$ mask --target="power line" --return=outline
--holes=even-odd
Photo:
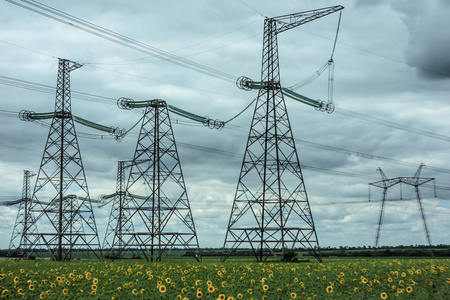
[[[402,130],[421,135],[435,138],[446,141],[450,141],[450,137],[444,135],[438,134],[420,129],[415,128],[397,123],[385,120],[375,117],[359,113],[341,108],[335,108],[335,112],[354,118],[369,122],[375,123],[394,128]]]
[[[334,112],[364,121],[378,124],[420,135],[438,139],[446,141],[450,141],[450,137],[401,124],[375,117],[367,115],[341,108],[336,108]],[[55,87],[51,86],[23,80],[0,75],[0,84],[20,88],[47,93],[55,93]],[[102,96],[76,91],[72,91],[72,96],[79,99],[89,101],[106,104],[116,104],[117,100],[116,98]],[[225,122],[228,123],[241,114],[239,114]],[[255,101],[255,99],[247,105],[244,111]]]
[[[197,72],[223,80],[234,83],[237,77],[215,69],[189,60],[149,45],[94,24],[36,1],[21,0],[20,2],[11,0],[6,0],[6,1],[41,15],[81,30],[96,36],[126,47],[174,64]]]

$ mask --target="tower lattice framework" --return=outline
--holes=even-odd
[[[131,163],[129,176],[124,194],[122,198],[123,203],[117,216],[118,220],[111,248],[114,257],[124,257],[128,251],[139,250],[147,260],[156,261],[161,261],[163,257],[167,257],[174,247],[181,248],[191,253],[196,259],[200,260],[199,246],[196,231],[183,176],[177,149],[166,102],[162,100],[150,100],[144,105],[145,109],[142,124],[133,159]],[[133,100],[119,100],[119,107],[126,109],[131,109]]]
[[[421,216],[426,239],[430,247],[432,246],[431,237],[429,229],[425,212],[423,207],[422,198],[419,187],[422,185],[435,180],[435,178],[420,177],[421,171],[425,164],[421,164],[417,170],[413,177],[405,177],[387,178],[385,174],[381,168],[376,169],[378,170],[383,180],[380,181],[369,183],[370,186],[374,186],[383,189],[380,212],[378,220],[378,224],[377,229],[375,240],[375,250],[378,246],[380,237],[385,204],[387,200],[387,195],[388,189],[398,184],[405,184],[414,187],[414,189],[418,205],[418,208]]]
[[[24,229],[23,239],[21,243],[21,248],[25,247],[28,249],[24,255],[25,259],[34,251],[47,248],[54,260],[61,261],[74,258],[75,251],[79,251],[86,257],[94,256],[100,259],[101,251],[99,239],[85,174],[71,110],[70,72],[81,67],[83,65],[64,59],[59,59],[56,93],[55,109],[32,197],[30,211],[35,217],[35,222]],[[40,232],[31,230],[35,224]]]
[[[117,254],[114,254],[113,250],[122,255],[126,253],[124,248],[123,237],[124,233],[134,233],[134,228],[132,220],[130,216],[130,210],[124,208],[126,193],[127,182],[126,179],[126,170],[131,166],[131,162],[127,161],[119,161],[118,164],[117,176],[116,191],[113,195],[111,210],[103,243],[102,249],[104,249],[105,255],[108,250],[109,252],[109,256],[114,255],[114,258],[123,258]],[[117,235],[117,243],[114,249],[112,246],[114,235]],[[109,195],[105,195],[103,198],[107,199]]]
[[[277,35],[282,32],[340,10],[342,6],[328,8],[271,18],[266,18],[264,22],[264,28],[261,81],[247,144],[225,238],[221,260],[225,260],[242,245],[251,248],[257,260],[262,261],[273,255],[282,259],[286,250],[298,247],[309,249],[317,259],[321,261],[320,249],[296,148],[280,82],[280,73]]]
[[[27,245],[22,242],[24,229],[29,227],[29,230],[36,233],[37,231],[34,220],[33,215],[29,213],[29,209],[31,204],[31,186],[30,182],[32,177],[36,175],[28,170],[24,170],[23,184],[22,191],[22,198],[19,200],[6,202],[4,205],[13,205],[19,203],[19,208],[17,214],[16,220],[14,225],[8,249],[8,257],[11,258],[16,257],[20,257],[23,253],[22,247],[26,249]]]

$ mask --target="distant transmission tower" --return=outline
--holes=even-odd
[[[24,173],[22,193],[22,198],[18,200],[4,202],[3,205],[8,206],[19,204],[19,207],[15,223],[13,229],[10,242],[8,249],[8,257],[11,258],[15,257],[15,258],[19,257],[23,255],[23,251],[20,247],[21,244],[26,250],[27,245],[22,243],[24,228],[29,228],[29,230],[36,233],[37,229],[34,224],[34,220],[33,215],[29,212],[31,204],[31,190],[30,185],[31,177],[37,175],[32,172],[28,170],[25,170]]]
[[[419,177],[422,169],[425,165],[421,164],[413,177],[405,177],[387,178],[381,168],[376,169],[381,173],[382,180],[380,181],[369,183],[369,185],[381,188],[383,189],[383,194],[382,198],[377,230],[375,240],[375,248],[379,247],[378,246],[380,236],[383,217],[384,208],[388,189],[398,184],[402,184],[403,183],[414,187],[419,209],[421,215],[426,238],[429,246],[432,246],[431,238],[424,209],[423,208],[422,200],[420,192],[419,187],[420,186],[428,182],[435,180],[435,178],[427,178]]]
[[[343,9],[342,5],[272,18],[265,18],[264,23],[263,52],[262,59],[261,82],[255,83],[246,78],[239,78],[237,84],[242,89],[259,89],[254,113],[247,144],[225,238],[221,260],[225,260],[242,245],[249,247],[258,261],[262,261],[273,255],[283,258],[286,250],[301,247],[310,250],[320,262],[321,256],[315,227],[305,187],[295,144],[280,82],[277,36],[280,33]]]
[[[105,195],[101,196],[101,200],[106,201],[111,198],[112,205],[109,219],[104,239],[102,248],[107,255],[111,258],[124,258],[113,253],[115,251],[121,255],[127,253],[123,243],[124,237],[124,233],[133,234],[134,232],[134,228],[132,220],[130,216],[130,210],[124,209],[124,207],[126,196],[126,188],[127,184],[126,179],[126,169],[132,166],[132,161],[119,161],[118,164],[116,190],[116,192],[110,195]],[[117,236],[117,244],[115,250],[112,246],[112,240],[116,234]]]
[[[128,251],[140,251],[147,260],[160,261],[169,254],[174,247],[181,248],[191,253],[196,259],[200,260],[199,246],[193,219],[173,133],[166,102],[161,100],[135,101],[125,98],[120,98],[118,104],[122,109],[145,108],[142,124],[125,191],[122,197],[116,198],[123,203],[112,207],[111,218],[118,219],[111,248],[113,255],[110,257],[124,257]]]
[[[27,258],[32,252],[44,248],[49,250],[53,259],[59,261],[67,260],[73,258],[74,251],[79,251],[87,257],[91,254],[99,258],[101,249],[90,197],[71,111],[70,72],[83,66],[65,59],[59,59],[56,93],[55,110],[33,193],[30,212],[36,216],[35,222],[25,226],[20,247],[28,249],[22,257]],[[19,116],[23,120],[27,120],[27,116],[25,112]],[[40,232],[31,229],[36,225]]]

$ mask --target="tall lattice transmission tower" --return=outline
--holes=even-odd
[[[117,219],[113,240],[111,244],[111,259],[125,257],[128,251],[139,251],[147,260],[156,261],[161,261],[163,257],[167,257],[174,247],[181,248],[189,252],[198,260],[200,260],[199,246],[195,227],[173,132],[169,115],[168,105],[162,100],[134,101],[128,98],[120,98],[117,105],[122,109],[145,108],[142,124],[133,159],[130,166],[130,171],[124,194],[115,199],[121,203],[117,205],[113,204],[110,219]]]
[[[36,175],[32,172],[28,170],[24,170],[23,184],[22,191],[22,195],[21,199],[17,200],[7,201],[2,204],[5,206],[10,206],[14,205],[19,204],[16,220],[14,225],[8,249],[8,258],[15,258],[19,257],[23,254],[23,250],[20,248],[21,244],[24,248],[28,247],[22,243],[24,229],[30,226],[30,230],[37,233],[37,229],[34,224],[34,220],[33,215],[29,213],[29,209],[31,204],[31,186],[30,182],[32,177]]]
[[[315,10],[265,19],[264,28],[261,81],[255,83],[244,77],[237,80],[238,87],[245,89],[259,89],[258,96],[236,191],[225,238],[221,260],[225,260],[242,245],[250,247],[258,261],[263,261],[272,255],[277,256],[281,254],[282,260],[286,249],[301,247],[311,250],[319,262],[321,258],[317,236],[298,157],[281,86],[278,53],[277,34],[341,10],[342,5]]]
[[[424,209],[423,207],[422,198],[419,187],[422,185],[435,180],[435,178],[430,178],[420,177],[421,171],[425,164],[421,164],[417,170],[413,177],[403,177],[387,178],[385,174],[381,168],[376,169],[381,174],[382,180],[375,182],[369,183],[369,186],[374,186],[383,189],[380,212],[378,220],[378,224],[375,239],[375,248],[378,248],[380,238],[385,204],[387,200],[388,189],[397,185],[405,184],[414,187],[414,189],[420,213],[422,219],[425,236],[430,247],[432,245],[431,238]],[[399,198],[402,199],[402,196]]]
[[[48,250],[54,260],[61,261],[74,258],[74,251],[80,251],[84,256],[89,257],[93,254],[96,258],[101,258],[101,249],[90,197],[71,110],[70,72],[81,67],[83,65],[64,59],[59,59],[56,92],[55,108],[47,140],[32,197],[29,213],[35,216],[35,222],[25,225],[20,248],[25,250],[22,257],[27,258],[31,253],[43,248]],[[23,112],[20,116],[22,120],[29,120],[31,112]],[[33,226],[37,226],[39,232],[33,230]]]

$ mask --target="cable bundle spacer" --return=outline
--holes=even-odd
[[[225,126],[225,122],[218,119],[215,120],[210,118],[206,116],[203,119],[203,125],[208,127],[211,129],[215,129],[219,130],[223,128]]]
[[[133,99],[124,97],[122,97],[118,99],[117,104],[119,108],[123,109],[130,110],[132,109],[130,105],[130,104],[134,103]]]
[[[236,83],[237,87],[246,91],[250,91],[252,89],[249,87],[249,83],[253,81],[249,78],[245,76],[241,76],[237,79]]]
[[[31,116],[31,115],[35,113],[33,111],[24,110],[20,111],[19,115],[19,119],[22,121],[32,121]]]
[[[334,112],[335,108],[335,104],[334,106],[333,102],[328,102],[326,105],[326,111],[329,115],[330,114],[333,112]]]

